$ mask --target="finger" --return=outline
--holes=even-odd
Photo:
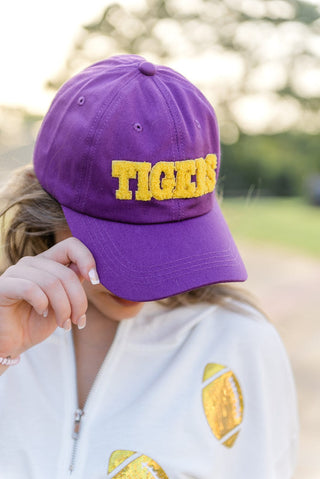
[[[79,269],[77,265],[73,263],[69,263],[71,264],[67,267],[71,270],[74,271],[78,278],[81,283],[83,283],[85,279],[81,274]]]
[[[10,278],[24,279],[38,286],[42,290],[49,300],[49,305],[53,309],[56,321],[61,328],[65,322],[71,315],[71,307],[69,299],[63,286],[59,278],[56,276],[48,272],[28,265],[21,261],[20,266],[10,269]]]
[[[58,243],[46,251],[37,255],[50,259],[66,266],[69,266],[71,262],[76,265],[81,275],[96,285],[99,281],[96,269],[96,264],[93,256],[89,249],[79,240],[74,237],[70,237]]]
[[[0,302],[1,306],[9,306],[17,302],[22,299],[32,306],[39,315],[43,315],[44,311],[48,308],[49,302],[48,298],[42,289],[35,283],[27,279],[22,278],[4,277],[0,277]]]
[[[44,271],[52,275],[56,278],[59,279],[69,300],[69,303],[71,308],[70,315],[67,319],[71,318],[71,319],[74,324],[78,324],[78,320],[85,314],[88,306],[87,296],[76,273],[69,267],[67,267],[44,257],[35,256],[37,257],[26,257],[18,262],[24,266],[22,267],[28,266],[36,269],[40,273]],[[47,281],[51,281],[49,277]]]

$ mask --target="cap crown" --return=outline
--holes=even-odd
[[[88,216],[122,222],[144,224],[176,221],[201,215],[211,210],[214,198],[214,188],[220,165],[220,148],[218,126],[213,108],[200,91],[181,75],[169,68],[150,64],[141,57],[133,55],[120,55],[94,64],[65,83],[58,92],[44,120],[37,139],[34,155],[35,172],[42,186],[61,204]]]

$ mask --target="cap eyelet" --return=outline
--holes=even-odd
[[[141,132],[143,129],[142,125],[139,123],[135,123],[134,122],[133,127],[137,132]]]
[[[79,106],[82,106],[85,102],[85,97],[83,96],[81,96],[79,97],[77,102]]]

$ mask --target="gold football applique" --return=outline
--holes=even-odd
[[[154,460],[147,456],[133,451],[121,450],[117,450],[112,453],[109,460],[108,473],[108,479],[169,479],[163,470]]]
[[[241,389],[236,377],[231,370],[222,365],[211,363],[206,365],[203,376],[202,400],[205,414],[209,425],[216,438],[224,445],[229,448],[233,446],[238,435],[243,417],[243,399]]]

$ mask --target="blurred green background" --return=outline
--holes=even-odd
[[[167,64],[186,76],[204,92],[215,108],[221,130],[222,158],[218,189],[222,208],[244,258],[249,274],[248,287],[260,298],[262,306],[273,320],[284,341],[291,360],[297,384],[301,426],[301,448],[295,479],[318,479],[320,475],[319,451],[320,437],[320,374],[320,328],[318,319],[320,307],[320,113],[320,0],[144,0],[111,2],[106,0],[105,8],[97,10],[94,21],[84,22],[59,70],[47,81],[46,88],[52,96],[65,80],[94,61],[119,53],[135,53],[146,57],[149,61]],[[43,114],[31,108],[0,105],[0,160],[1,182],[5,181],[10,170],[31,161],[34,142]]]

